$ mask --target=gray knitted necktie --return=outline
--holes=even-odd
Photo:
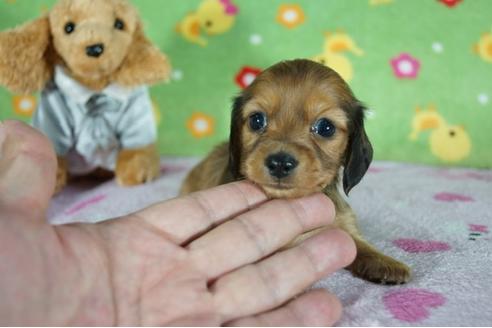
[[[111,122],[111,114],[118,111],[121,105],[119,101],[103,94],[94,94],[87,102],[85,107],[87,111],[77,138],[76,150],[81,154],[93,154],[98,151],[108,150],[118,145],[118,140],[116,135],[116,131],[114,131]]]

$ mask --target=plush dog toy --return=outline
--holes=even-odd
[[[346,194],[364,177],[372,158],[372,148],[364,129],[364,108],[354,96],[348,86],[336,72],[326,66],[307,60],[293,60],[279,63],[262,72],[234,101],[229,143],[222,144],[192,170],[182,186],[183,194],[246,178],[261,187],[270,198],[284,198],[299,197],[322,191],[334,202],[336,210],[335,226],[345,230],[353,237],[357,248],[357,258],[348,268],[354,275],[376,283],[396,284],[408,282],[411,270],[404,264],[381,253],[363,238],[357,227],[355,214],[337,189],[340,181]],[[320,230],[316,229],[298,237],[293,243],[297,243]]]
[[[68,175],[84,175],[93,172],[114,172],[120,185],[134,185],[155,179],[159,173],[159,157],[155,147],[156,129],[152,108],[147,86],[168,78],[170,68],[167,58],[144,36],[142,24],[135,9],[126,0],[60,0],[47,15],[17,28],[0,33],[0,84],[17,93],[31,93],[42,89],[41,99],[34,115],[33,125],[47,135],[53,143],[58,157],[57,191],[65,185]]]

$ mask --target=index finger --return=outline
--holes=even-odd
[[[207,190],[201,191],[153,205],[134,214],[165,233],[177,243],[182,244],[194,237],[202,234],[215,226],[256,206],[267,200],[266,196],[260,189],[249,182],[243,181],[230,183]]]

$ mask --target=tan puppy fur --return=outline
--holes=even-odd
[[[47,15],[17,28],[0,33],[0,84],[6,86],[12,91],[18,93],[31,93],[42,89],[53,76],[55,65],[61,65],[69,75],[92,90],[102,90],[111,82],[127,87],[133,87],[152,84],[168,78],[170,71],[170,66],[166,57],[144,35],[142,25],[135,9],[126,0],[60,0]],[[159,164],[156,149],[152,144],[141,149],[126,150],[119,157],[115,173],[119,182],[125,186],[144,182],[156,178],[159,172],[156,168]],[[65,185],[67,179],[66,162],[63,158],[58,158],[57,191]],[[104,55],[96,59],[86,55],[85,50],[87,46],[97,43],[104,43]],[[64,29],[67,22],[75,23],[75,31],[68,35]],[[124,24],[122,29],[115,29],[115,19],[121,20]],[[148,163],[148,166],[138,166],[137,163]]]
[[[362,179],[372,159],[372,148],[363,127],[363,107],[337,73],[324,66],[308,60],[293,60],[279,63],[262,72],[255,80],[235,101],[233,108],[230,141],[219,146],[191,171],[181,188],[183,194],[246,178],[258,185],[270,198],[286,198],[299,197],[322,191],[334,202],[337,214],[334,225],[345,230],[355,239],[358,252],[357,258],[348,268],[354,275],[375,283],[397,284],[407,282],[410,278],[410,269],[404,264],[381,253],[363,239],[357,227],[355,214],[338,191],[339,172],[343,167],[342,182],[346,194]],[[276,154],[288,154],[296,166],[281,176],[269,166],[269,158]],[[317,122],[327,119],[332,123],[335,132],[327,137],[316,133]],[[265,128],[258,130],[251,127],[251,117],[261,112],[266,121]],[[291,245],[319,232],[318,229],[298,237]]]

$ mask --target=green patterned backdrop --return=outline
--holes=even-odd
[[[355,94],[369,106],[367,129],[374,146],[376,159],[465,166],[492,167],[492,0],[201,0],[133,0],[139,9],[148,35],[170,58],[174,69],[171,82],[154,87],[151,91],[158,119],[160,149],[163,154],[180,155],[202,155],[228,136],[231,98],[250,82],[259,71],[282,59],[311,58],[333,67],[348,81]],[[32,19],[49,9],[53,0],[0,0],[0,29],[6,29]],[[0,88],[0,119],[11,118],[29,120],[38,95],[12,95]]]

